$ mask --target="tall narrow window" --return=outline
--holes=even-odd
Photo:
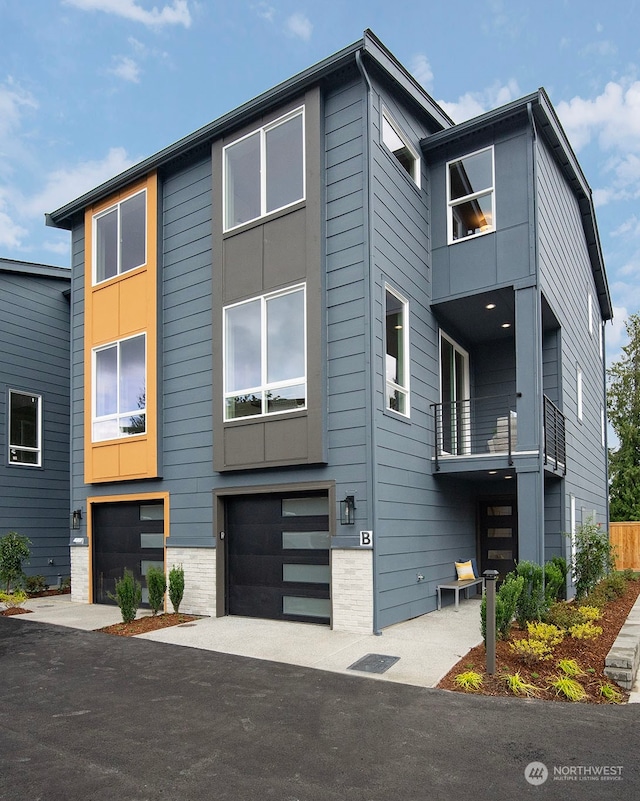
[[[9,463],[14,464],[34,466],[41,466],[41,396],[9,390]]]
[[[577,366],[576,381],[577,379],[576,389],[577,411],[577,416],[578,420],[582,421],[583,417],[583,377],[582,370]]]
[[[306,307],[304,286],[260,297],[227,307],[224,311],[224,349],[225,419],[229,420],[252,416],[287,412],[306,408]]]
[[[420,160],[418,155],[414,148],[410,145],[405,135],[391,118],[386,111],[383,111],[382,118],[382,140],[385,146],[389,149],[400,165],[408,174],[419,187],[420,185]]]
[[[470,451],[469,369],[468,354],[451,339],[441,332],[440,347],[441,417],[439,421],[440,433],[440,452],[456,455],[462,455]]]
[[[447,183],[449,214],[448,219],[448,243],[495,231],[494,163],[492,147],[466,156],[447,164]]]
[[[228,230],[266,215],[304,199],[305,193],[304,170],[304,109],[301,108],[252,133],[225,147],[223,159],[224,171],[224,229]]]
[[[591,294],[589,291],[588,298],[588,329],[590,336],[593,332],[593,299]]]
[[[146,336],[143,334],[94,349],[94,367],[93,384],[94,390],[93,409],[93,441],[102,441],[146,433]]]
[[[409,323],[408,302],[398,294],[387,287],[385,292],[386,316],[386,349],[385,362],[386,384],[386,404],[387,408],[409,417]]]
[[[146,191],[143,190],[105,210],[94,216],[94,282],[98,283],[146,264]]]

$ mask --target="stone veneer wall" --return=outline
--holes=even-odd
[[[332,549],[331,555],[332,629],[338,631],[345,631],[368,634],[373,633],[373,554],[371,549]]]
[[[89,547],[71,547],[70,549],[71,563],[71,600],[74,602],[89,603],[90,578],[89,573]]]
[[[167,611],[173,611],[168,595],[168,587],[169,573],[172,567],[182,565],[184,572],[185,585],[183,600],[180,606],[180,611],[185,613],[211,616],[216,617],[216,550],[211,548],[190,548],[166,547],[167,598]]]

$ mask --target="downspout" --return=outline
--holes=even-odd
[[[606,326],[606,322],[602,319],[600,327],[600,331],[602,351],[603,388],[604,430],[605,473],[605,495],[604,499],[605,511],[605,521],[606,531],[610,533],[610,516],[609,493],[609,483],[610,479],[609,472],[608,422],[607,383],[606,352],[606,340],[605,336]]]
[[[369,393],[367,415],[370,427],[370,435],[367,440],[366,453],[370,469],[367,478],[367,493],[369,504],[369,519],[373,532],[372,555],[373,627],[373,634],[381,635],[378,625],[379,613],[378,583],[377,528],[378,519],[375,492],[378,477],[377,456],[377,435],[375,419],[375,400],[377,396],[375,374],[375,354],[376,340],[374,328],[375,315],[374,268],[372,248],[373,236],[373,189],[372,182],[373,158],[370,145],[370,137],[372,114],[372,85],[362,60],[362,49],[355,52],[356,64],[366,87],[366,100],[364,117],[363,150],[366,188],[363,198],[363,211],[365,216],[364,237],[365,264],[368,270],[368,280],[364,281],[365,302],[364,307],[368,318],[365,322],[369,335],[369,362],[367,366],[369,374]]]

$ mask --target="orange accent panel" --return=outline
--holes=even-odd
[[[114,341],[119,338],[118,312],[119,296],[119,284],[110,284],[93,293],[91,308],[90,324],[91,328],[91,341],[93,346]]]
[[[95,446],[91,448],[92,461],[90,467],[95,480],[106,480],[109,478],[117,477],[119,473],[119,454],[118,445],[107,445]],[[89,469],[89,464],[85,466]]]
[[[143,273],[138,271],[133,274],[126,274],[118,284],[119,294],[118,310],[119,314],[119,333],[121,337],[141,331],[141,322],[149,320],[149,305],[155,305],[155,279],[155,275],[151,274],[146,269]]]

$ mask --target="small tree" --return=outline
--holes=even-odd
[[[166,579],[164,571],[154,566],[150,566],[146,576],[149,598],[149,603],[151,607],[154,617],[164,605],[164,596],[166,589]]]
[[[29,558],[30,554],[29,546],[31,543],[28,538],[20,535],[16,531],[12,531],[0,539],[0,579],[6,583],[6,592],[10,593],[12,584],[17,583],[24,578],[24,573],[22,569],[22,563]]]
[[[184,571],[182,565],[178,566],[174,565],[171,570],[169,576],[169,596],[175,613],[179,613],[179,607],[182,601],[184,590]]]
[[[142,596],[142,591],[141,584],[134,577],[132,571],[125,568],[123,578],[117,581],[115,587],[115,594],[108,592],[108,597],[116,601],[121,611],[122,617],[124,623],[129,623],[136,619],[137,610],[140,605]]]
[[[577,527],[575,535],[575,555],[572,562],[571,569],[576,591],[576,598],[580,600],[595,588],[596,584],[610,572],[615,569],[615,550],[609,540],[608,533],[604,530],[590,518],[586,522]]]
[[[533,562],[524,560],[518,563],[516,569],[516,575],[523,577],[523,585],[522,590],[517,599],[516,616],[519,625],[523,630],[528,622],[542,620],[546,610],[544,586],[544,568]]]

